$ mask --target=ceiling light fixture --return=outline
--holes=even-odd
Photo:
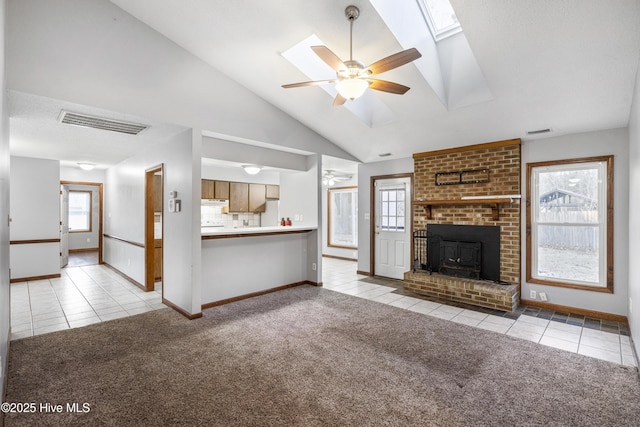
[[[282,88],[292,88],[329,83],[334,83],[338,94],[334,99],[333,106],[341,106],[348,100],[353,100],[363,95],[367,88],[395,94],[404,94],[411,88],[399,84],[375,78],[375,75],[391,70],[411,62],[422,56],[415,48],[405,50],[381,59],[366,67],[360,62],[353,59],[353,23],[359,17],[360,11],[356,6],[350,5],[345,10],[345,15],[350,23],[349,52],[349,61],[342,61],[338,56],[325,46],[321,45],[310,47],[319,57],[336,72],[336,79],[310,81],[283,85]]]
[[[251,175],[255,175],[259,173],[262,169],[262,167],[261,166],[253,165],[242,165],[243,169],[244,167],[245,172]]]
[[[94,169],[96,165],[94,163],[86,162],[79,162],[77,163],[80,168],[86,171],[89,171]]]

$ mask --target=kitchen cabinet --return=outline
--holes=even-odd
[[[248,206],[249,212],[266,212],[266,189],[264,184],[249,184],[249,204]]]
[[[201,199],[207,199],[228,200],[230,197],[230,186],[228,181],[223,181],[203,179],[201,187]]]
[[[271,185],[267,184],[266,187],[266,199],[279,199],[279,191],[280,193],[279,185]]]
[[[201,189],[201,199],[214,199],[215,197],[215,186],[214,188],[215,181],[211,180],[204,179],[202,180]]]
[[[230,182],[229,207],[229,212],[235,213],[236,212],[249,212],[249,183]]]
[[[227,181],[220,181],[216,180],[214,183],[214,198],[222,200],[229,200],[230,196],[230,183]]]

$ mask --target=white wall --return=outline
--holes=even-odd
[[[318,171],[317,156],[308,156],[309,160],[307,172],[283,172],[280,176],[280,215],[284,217],[289,217],[294,225],[309,226],[318,226],[319,218],[319,211],[318,194],[320,191],[320,182],[318,178]],[[298,217],[302,214],[302,219],[295,220],[296,214]]]
[[[59,239],[60,203],[60,170],[59,161],[19,157],[11,157],[10,187],[11,225],[10,235],[12,241],[30,240]],[[60,241],[49,243],[25,244],[11,244],[11,279],[55,275],[60,273]],[[32,262],[36,258],[38,262]]]
[[[244,164],[253,164],[281,169],[305,171],[307,160],[305,155],[255,146],[243,143],[218,139],[204,136],[203,139],[203,157],[219,160],[233,162],[238,162]]]
[[[105,206],[104,233],[133,242],[144,244],[144,202],[145,170],[164,163],[164,204],[163,208],[164,228],[163,263],[164,267],[163,286],[164,298],[190,314],[200,313],[200,175],[200,145],[201,137],[199,132],[189,130],[157,145],[155,149],[129,159],[107,170],[105,184]],[[144,283],[144,249],[139,247],[112,239],[104,238],[104,261],[140,283]],[[177,191],[182,204],[182,212],[170,213],[167,208],[169,191]]]
[[[200,129],[242,140],[246,140],[326,154],[351,160],[357,160],[338,147],[146,25],[142,23],[107,0],[78,1],[74,0],[22,0],[10,2],[8,23],[11,42],[8,47],[8,82],[11,89],[19,91],[106,109]]]
[[[323,233],[322,234],[322,254],[332,256],[357,260],[358,256],[358,249],[348,249],[328,246],[328,187],[322,187],[322,203],[321,212]],[[346,181],[342,181],[332,187],[334,188],[358,186],[358,180],[356,175],[351,179]]]
[[[0,267],[0,400],[4,401],[6,372],[7,368],[10,325],[10,279],[9,275],[10,259],[10,248],[9,244],[10,234],[8,221],[3,220],[9,216],[10,196],[10,176],[9,172],[10,166],[9,141],[9,118],[5,85],[5,40],[6,4],[5,0],[0,0],[0,220]]]
[[[568,135],[559,137],[527,141],[522,143],[522,163],[523,167],[521,188],[524,196],[526,189],[526,163],[607,155],[614,155],[614,294],[526,283],[526,266],[522,265],[522,287],[521,298],[527,301],[531,290],[547,293],[548,303],[626,316],[627,312],[629,243],[629,164],[628,160],[629,150],[629,136],[626,128]],[[522,263],[526,261],[526,212],[522,211]]]
[[[105,177],[105,170],[101,169],[95,169],[88,171],[83,170],[78,167],[73,167],[65,166],[61,165],[60,170],[60,179],[63,181],[69,181],[91,183],[104,183]]]
[[[640,271],[635,260],[640,259],[640,215],[637,214],[640,210],[640,73],[637,73],[629,126],[629,201],[629,245],[628,249],[629,259],[634,261],[629,263],[629,270],[628,285],[629,283],[628,317],[632,338],[635,345],[636,354],[640,356]]]
[[[413,158],[406,158],[358,165],[358,186],[359,190],[358,203],[358,271],[367,272],[371,272],[370,255],[371,246],[370,237],[370,229],[371,223],[369,219],[372,216],[370,210],[371,197],[370,190],[372,176],[379,176],[396,174],[413,173],[414,169]]]

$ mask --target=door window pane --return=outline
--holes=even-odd
[[[380,217],[381,230],[386,231],[396,231],[403,232],[405,228],[405,223],[404,219],[405,211],[405,189],[380,189],[380,205],[381,219]]]

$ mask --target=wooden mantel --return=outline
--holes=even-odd
[[[432,219],[431,207],[434,206],[459,205],[488,205],[492,210],[492,220],[496,221],[499,220],[499,206],[502,204],[510,204],[514,202],[513,198],[499,197],[501,198],[495,197],[494,198],[488,197],[486,198],[463,199],[449,200],[444,199],[436,200],[414,200],[412,204],[419,206],[423,206],[426,212],[427,219]]]

